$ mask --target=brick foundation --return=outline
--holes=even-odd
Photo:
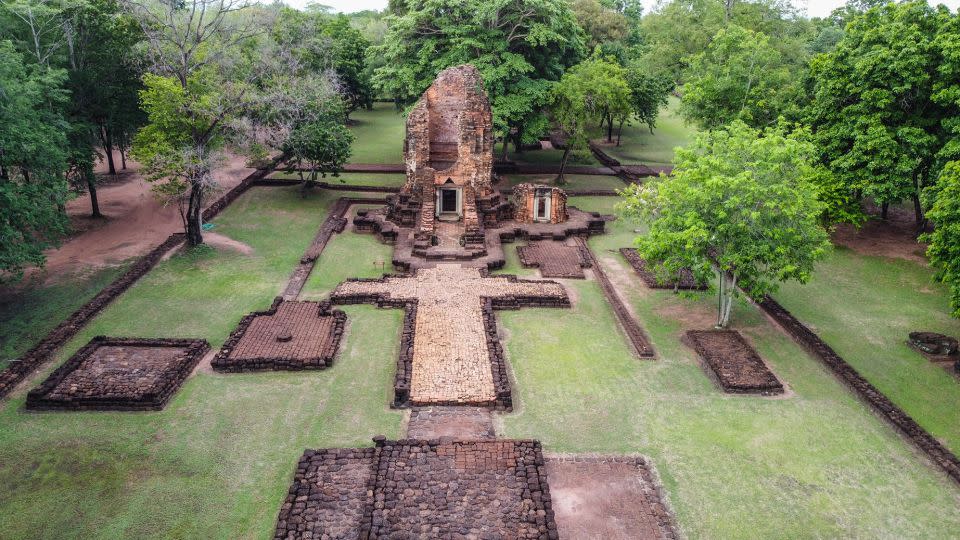
[[[210,345],[204,339],[120,338],[97,336],[58,368],[38,387],[28,393],[26,407],[33,410],[161,410],[208,350]]]

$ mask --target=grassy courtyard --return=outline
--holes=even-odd
[[[908,346],[905,341],[910,331],[921,330],[960,336],[960,321],[951,317],[946,286],[932,282],[932,272],[927,266],[911,261],[858,254],[846,248],[837,248],[818,266],[811,282],[805,285],[791,283],[783,287],[774,297],[811,327],[866,378],[955,453],[960,452],[960,385],[955,377]]]
[[[401,313],[359,306],[347,308],[350,321],[338,364],[324,372],[221,375],[200,371],[188,380],[164,411],[155,413],[28,413],[23,410],[23,391],[2,403],[0,414],[0,529],[6,538],[264,538],[270,535],[295,462],[305,447],[364,445],[377,433],[398,437],[401,414],[388,409]],[[216,349],[246,312],[267,307],[283,285],[338,193],[320,191],[303,200],[295,188],[254,188],[217,218],[217,231],[253,248],[252,255],[201,248],[165,260],[95,319],[59,356],[63,359],[94,335],[206,337]]]
[[[405,116],[395,109],[394,104],[378,102],[374,106],[372,110],[356,110],[350,115],[351,120],[350,129],[354,137],[350,162],[355,163],[403,163],[403,144],[405,132]]]
[[[317,180],[333,185],[356,186],[374,186],[397,187],[402,186],[405,180],[405,174],[377,173],[341,173],[338,177],[329,176]],[[295,180],[299,182],[300,178],[297,172],[281,172],[272,173],[269,178],[276,179]]]
[[[575,308],[499,311],[514,384],[516,411],[499,419],[506,436],[539,438],[550,452],[642,453],[652,458],[683,531],[691,538],[946,537],[960,536],[960,491],[752,306],[742,301],[735,307],[734,326],[752,341],[790,391],[783,397],[732,396],[721,393],[700,367],[694,353],[679,341],[682,331],[712,325],[716,297],[700,293],[690,298],[644,288],[615,250],[630,244],[636,225],[619,220],[590,242],[611,278],[623,290],[658,352],[656,361],[633,358],[596,281],[567,281]],[[164,411],[153,413],[26,413],[22,390],[0,406],[0,536],[18,538],[268,538],[296,460],[304,448],[368,445],[373,435],[401,436],[401,412],[388,410],[402,311],[350,305],[348,329],[337,364],[328,371],[218,375],[202,368],[188,380]],[[245,313],[270,305],[340,192],[317,191],[302,199],[293,187],[252,189],[218,217],[216,231],[252,248],[251,254],[205,247],[180,253],[161,263],[98,317],[60,353],[61,361],[94,335],[206,337],[216,349]],[[303,299],[320,299],[346,277],[378,277],[393,250],[372,236],[348,231],[332,238],[304,289]],[[586,210],[612,212],[614,197],[572,197],[570,203]],[[507,272],[530,276],[536,271],[520,268],[514,245],[506,245]],[[934,318],[924,323],[949,331],[951,322]],[[894,273],[916,286],[907,266]]]
[[[707,328],[714,322],[715,296],[706,293],[692,299],[644,288],[615,251],[631,244],[633,223],[614,222],[610,233],[590,241],[611,279],[625,283],[629,301],[657,348],[657,361],[634,359],[596,282],[570,282],[576,299],[574,310],[524,310],[501,313],[519,406],[514,414],[503,418],[507,435],[540,438],[549,450],[568,452],[644,453],[655,462],[681,526],[691,538],[953,537],[960,533],[955,507],[960,503],[960,490],[917,455],[916,451],[753,307],[743,301],[737,305],[733,323],[756,347],[791,391],[781,399],[725,395],[706,377],[693,352],[679,341],[684,329]],[[584,209],[610,211],[614,198],[573,198],[571,202]]]
[[[690,143],[696,130],[684,122],[678,112],[680,101],[677,97],[671,96],[667,106],[660,111],[653,135],[645,124],[635,124],[623,128],[620,146],[605,143],[605,133],[595,132],[594,141],[600,143],[604,151],[624,164],[671,165],[675,148]]]

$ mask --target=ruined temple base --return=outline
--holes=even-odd
[[[306,450],[298,464],[293,483],[279,513],[274,538],[442,538],[446,537],[483,538],[558,539],[540,442],[530,440],[464,441],[445,442],[407,439],[398,441],[375,438],[376,448],[350,449]]]
[[[538,268],[542,277],[547,278],[559,278],[584,279],[585,275],[582,269],[591,267],[591,260],[589,254],[585,253],[581,245],[568,245],[564,242],[551,240],[532,242],[525,246],[518,246],[517,251],[522,265],[527,268]]]
[[[460,262],[464,267],[481,268],[492,270],[501,269],[506,262],[502,244],[522,239],[530,241],[547,240],[561,241],[573,237],[587,237],[605,232],[605,222],[612,218],[592,212],[584,212],[574,207],[567,207],[568,220],[562,223],[522,223],[512,220],[501,220],[483,230],[483,242],[461,242],[456,232],[450,232],[458,227],[454,224],[441,224],[435,241],[437,245],[415,238],[414,227],[399,225],[388,218],[387,207],[371,211],[359,210],[353,222],[355,232],[368,232],[376,234],[382,242],[394,245],[393,264],[395,269],[405,272],[421,268],[431,268],[442,262]]]
[[[202,339],[126,338],[97,336],[56,370],[38,387],[27,394],[26,409],[36,410],[161,410],[208,350],[210,345]]]
[[[687,331],[686,337],[701,358],[714,374],[724,391],[730,393],[772,395],[784,393],[784,386],[766,365],[754,349],[738,332],[731,330],[706,330],[704,331]]]

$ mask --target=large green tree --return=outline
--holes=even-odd
[[[639,218],[649,224],[649,232],[635,241],[641,256],[652,265],[662,280],[676,276],[688,267],[699,281],[707,281],[714,272],[720,276],[720,301],[718,311],[718,326],[727,327],[733,302],[739,287],[756,301],[776,289],[778,282],[793,279],[803,282],[809,278],[815,261],[822,256],[829,245],[828,235],[818,222],[824,207],[818,199],[814,146],[800,136],[789,134],[779,127],[758,131],[738,120],[724,128],[699,134],[693,144],[676,152],[673,175],[660,177],[643,185],[635,185],[625,190],[621,210],[628,216]]]
[[[67,221],[62,209],[69,189],[64,179],[67,156],[64,150],[67,145],[65,135],[68,125],[61,112],[68,98],[63,87],[66,75],[63,71],[24,62],[24,55],[17,52],[10,41],[0,41],[0,281],[21,276],[25,266],[42,264],[44,260],[43,250],[53,245],[66,232]]]
[[[391,28],[382,45],[372,48],[370,55],[384,59],[384,64],[374,72],[374,82],[383,95],[393,97],[401,104],[413,103],[431,83],[439,71],[458,64],[471,63],[480,71],[492,104],[495,130],[504,138],[504,153],[508,137],[513,137],[516,142],[531,142],[543,134],[548,126],[543,110],[550,98],[550,89],[568,67],[577,63],[584,55],[583,35],[566,0],[410,0],[403,3],[403,14],[387,17]]]
[[[941,173],[935,186],[931,187],[928,194],[932,196],[932,206],[926,215],[934,225],[933,231],[920,236],[921,240],[929,243],[927,255],[936,271],[935,278],[948,285],[951,292],[951,305],[954,317],[960,317],[960,162],[952,161],[947,164]]]
[[[630,89],[624,75],[624,69],[618,64],[608,59],[593,57],[571,68],[552,89],[551,111],[566,140],[558,178],[562,182],[564,178],[564,172],[570,153],[584,148],[588,142],[588,128],[593,123],[607,122],[608,139],[612,140],[612,126],[614,122],[621,122],[632,113]]]
[[[796,78],[778,50],[771,46],[769,36],[733,25],[719,31],[712,41],[703,52],[693,56],[684,74],[685,83],[681,89],[682,99],[681,112],[686,119],[705,129],[714,129],[735,120],[740,120],[754,127],[771,126],[793,101],[797,90],[792,84]]]
[[[920,191],[935,179],[939,168],[939,155],[947,140],[943,120],[951,116],[933,98],[938,70],[942,68],[942,54],[935,41],[949,14],[944,10],[935,10],[923,1],[878,6],[852,19],[835,49],[814,59],[811,66],[814,97],[807,110],[807,120],[813,128],[822,161],[831,169],[838,184],[851,193],[853,198],[869,197],[882,206],[884,215],[889,204],[905,200],[913,200],[918,227],[924,222]]]

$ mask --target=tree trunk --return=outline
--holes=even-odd
[[[620,147],[621,143],[622,129],[624,122],[622,118],[619,123],[618,128],[616,146]]]
[[[720,271],[720,284],[718,308],[718,317],[717,328],[725,328],[728,326],[734,297],[736,290],[736,276],[728,271]]]
[[[914,191],[912,196],[914,205],[915,215],[915,221],[918,231],[923,227],[925,220],[924,213],[920,199],[920,194],[921,188],[919,174],[914,174]]]
[[[506,161],[508,156],[509,131],[508,133],[504,134],[502,147],[501,154],[501,161]]]
[[[119,149],[121,160],[121,167],[122,171],[127,169],[126,163],[125,148],[121,146]]]
[[[612,135],[613,130],[612,123],[612,115],[608,115],[607,120],[607,141],[608,143],[613,142]]]
[[[108,167],[108,171],[110,175],[116,175],[116,171],[112,149],[112,137],[109,130],[104,127],[101,127],[101,142],[107,159]]]
[[[886,220],[888,219],[888,215],[889,203],[888,201],[884,201],[881,205],[881,219]]]
[[[565,180],[564,173],[570,152],[570,141],[568,140],[566,145],[564,149],[564,153],[562,158],[558,175],[555,182],[559,185],[565,184]]]
[[[91,203],[91,218],[103,218],[99,208],[96,186],[95,183],[96,178],[93,169],[92,164],[89,164],[84,167],[84,175],[86,178],[87,185]]]
[[[187,241],[190,246],[195,246],[203,243],[201,218],[202,210],[202,187],[195,183],[191,183],[191,187],[189,197],[189,204],[187,212],[187,225],[186,229]]]

